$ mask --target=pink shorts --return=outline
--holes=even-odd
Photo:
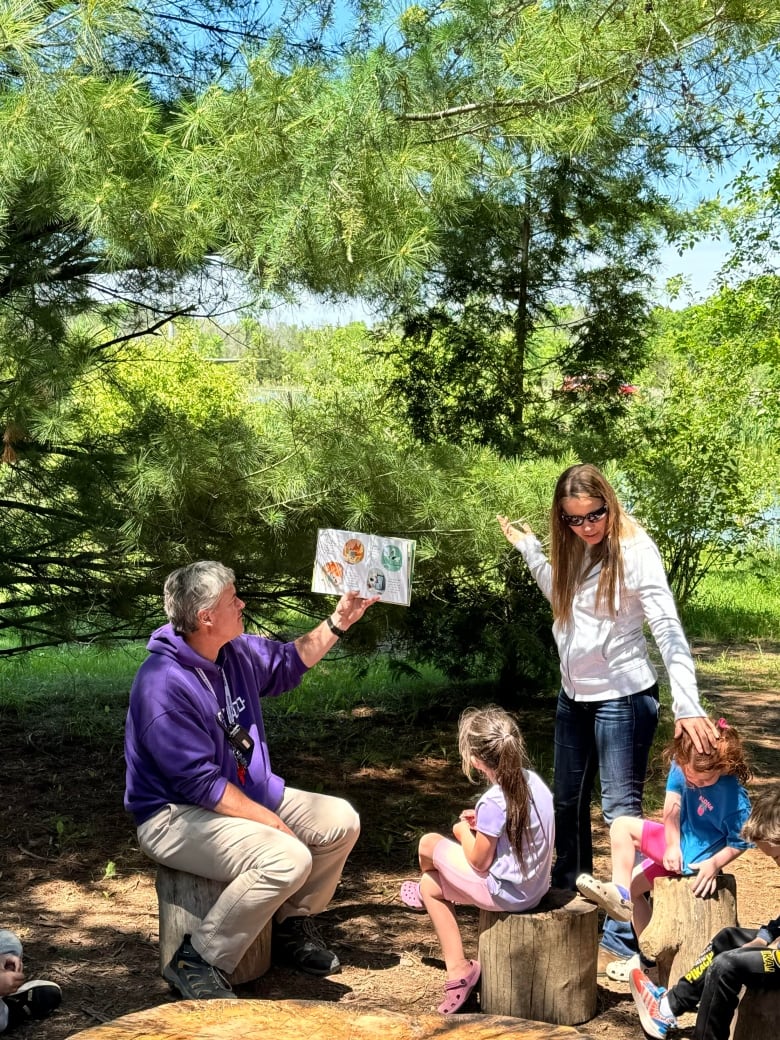
[[[680,876],[675,872],[668,870],[663,866],[663,858],[666,850],[665,829],[662,823],[644,820],[641,838],[640,851],[646,858],[640,863],[640,868],[651,885],[657,877],[665,877]]]
[[[451,902],[475,906],[487,910],[500,910],[505,909],[497,904],[488,888],[488,876],[477,873],[467,860],[460,844],[448,838],[443,838],[434,845],[433,860],[439,876],[438,880],[444,897]]]

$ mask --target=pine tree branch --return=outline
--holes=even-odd
[[[0,499],[0,508],[6,509],[27,514],[73,521],[75,523],[83,524],[85,517],[81,514],[74,514],[67,511],[36,505],[30,502],[21,502],[16,500],[4,499]]]
[[[94,354],[100,353],[114,346],[127,343],[139,338],[156,333],[161,328],[177,318],[192,314],[193,308],[187,307],[165,313],[158,321],[141,329],[130,332],[101,343],[92,350]]]
[[[568,103],[579,98],[596,93],[608,85],[618,82],[623,76],[622,71],[611,76],[581,84],[569,91],[551,98],[525,102],[514,99],[503,101],[492,100],[483,102],[473,102],[431,112],[404,113],[396,118],[400,122],[427,122],[440,121],[471,113],[511,110],[513,115],[526,115],[544,109],[551,109]]]
[[[89,553],[75,553],[71,555],[51,555],[45,556],[38,553],[29,556],[20,554],[5,555],[4,563],[12,563],[16,567],[28,567],[32,569],[41,566],[55,566],[70,569],[88,567],[93,571],[100,573],[114,574],[116,564],[114,559],[103,554]],[[11,580],[4,583],[6,588],[18,584],[27,584],[22,580]]]

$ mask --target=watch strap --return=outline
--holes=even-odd
[[[344,630],[335,625],[330,615],[325,619],[328,627],[333,634],[340,638],[345,636],[348,633]]]

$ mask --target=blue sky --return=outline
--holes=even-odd
[[[661,251],[659,269],[656,281],[660,291],[668,279],[681,274],[688,285],[689,292],[683,292],[677,300],[671,302],[662,290],[660,302],[669,303],[673,306],[685,306],[694,301],[703,299],[712,294],[715,289],[716,276],[727,256],[728,243],[723,240],[711,240],[700,241],[696,246],[680,255],[676,248],[666,247]]]

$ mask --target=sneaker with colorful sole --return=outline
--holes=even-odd
[[[670,1030],[676,1026],[676,1019],[672,1016],[665,1016],[660,1009],[660,1003],[666,991],[663,987],[654,985],[648,977],[639,969],[635,969],[630,973],[629,980],[630,990],[638,1011],[642,1027],[647,1035],[658,1040],[665,1040]]]

